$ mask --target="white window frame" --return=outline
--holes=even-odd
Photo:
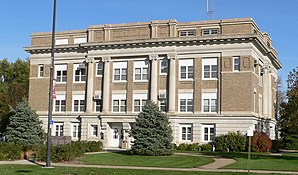
[[[101,112],[102,112],[102,99],[94,99],[94,112],[98,113]],[[100,110],[97,110],[98,107]]]
[[[104,62],[97,62],[96,65],[96,76],[98,77],[102,77],[104,73],[103,70],[104,72]],[[99,65],[102,65],[102,67],[99,67]]]
[[[91,124],[90,127],[90,136],[93,137],[98,137],[99,135],[99,128],[97,124]],[[96,134],[93,133],[96,131]]]
[[[72,112],[77,113],[83,113],[85,108],[86,103],[85,100],[85,95],[83,94],[75,94],[77,95],[73,95],[72,108]],[[78,111],[75,111],[75,100],[78,100]],[[82,101],[85,101],[83,103],[85,104],[83,105],[82,106]],[[80,109],[83,108],[82,110]]]
[[[133,94],[133,111],[136,113],[142,112],[142,109],[146,103],[148,99],[148,95],[146,94]],[[140,102],[140,104],[138,106],[135,104],[136,100],[139,100]],[[136,105],[140,110],[141,111],[136,111]]]
[[[127,80],[128,73],[127,66],[127,62],[113,62],[113,82],[126,82]],[[116,69],[119,70],[119,76],[118,74],[116,75],[120,77],[119,78],[119,80],[115,80],[115,71]],[[126,73],[125,75],[123,71],[127,72]]]
[[[54,122],[53,127],[52,137],[53,136],[64,136],[64,123],[62,122]],[[58,132],[57,129],[57,125],[58,127]]]
[[[182,59],[180,60],[179,61],[179,78],[180,82],[182,79],[182,81],[187,80],[193,80],[194,78],[194,65],[193,67],[194,63],[193,65],[194,60],[192,59]],[[185,78],[182,78],[182,67],[185,67]],[[191,71],[192,69],[192,73]]]
[[[127,109],[127,105],[126,94],[112,94],[112,110],[110,110],[114,113],[126,113]],[[118,101],[118,111],[115,111],[114,108],[114,101]],[[123,103],[121,102],[125,102],[125,106],[121,104]],[[123,111],[124,110],[120,110],[124,107],[125,110]]]
[[[78,70],[80,64],[74,64],[73,67],[73,83],[85,83],[86,77],[87,79],[86,74],[86,68],[79,70],[79,75],[76,75],[76,70]],[[77,82],[76,80],[76,76],[79,76],[79,80]],[[84,64],[83,62],[82,64]]]
[[[196,36],[196,30],[194,29],[189,29],[187,30],[179,30],[179,32],[178,32],[180,37],[183,37]]]
[[[66,83],[67,81],[67,65],[65,64],[63,65],[55,65],[55,73],[56,83]],[[58,79],[58,72],[61,72],[61,76],[58,81]],[[66,72],[66,74],[64,77],[63,73]],[[63,78],[65,78],[65,81],[63,81]]]
[[[169,60],[166,58],[162,58],[164,59],[160,59],[160,73],[161,75],[165,75],[168,74],[169,68]]]
[[[86,43],[87,41],[87,37],[76,37],[78,38],[74,38],[74,44]]]
[[[69,40],[68,42],[68,38],[57,38],[55,42],[55,45],[64,45],[68,44]]]
[[[201,138],[202,142],[210,142],[214,141],[216,134],[216,125],[214,124],[203,124],[202,127],[202,133]],[[209,138],[205,139],[205,128],[209,129],[207,131],[207,137]],[[213,128],[213,139],[210,137],[212,137],[211,132],[211,128]]]
[[[58,113],[65,113],[66,111],[66,95],[64,94],[57,94],[56,97],[55,101],[54,99],[53,112]],[[57,106],[55,105],[57,105],[57,101],[59,101],[59,105]],[[62,103],[64,100],[64,105],[62,105]],[[55,109],[57,109],[56,107],[58,107],[58,110]],[[65,110],[62,110],[63,109]]]
[[[149,77],[148,78],[149,74],[148,61],[144,61],[146,60],[142,61],[135,61],[134,64],[134,81],[148,81]],[[136,71],[137,73],[136,69],[139,69],[140,71],[140,79],[136,79]],[[147,74],[146,72],[147,70]]]
[[[261,117],[263,114],[263,99],[261,94],[259,94],[258,101],[258,112]]]
[[[179,140],[183,142],[192,142],[193,138],[193,124],[180,124],[179,131],[180,129],[179,135],[180,140],[179,138]],[[183,131],[184,129],[182,128],[185,128],[185,134]]]
[[[218,78],[218,69],[217,58],[203,58],[202,61],[202,79],[205,80],[217,80]],[[209,77],[205,78],[205,66],[209,66],[209,73],[206,75],[209,75]],[[214,66],[216,66],[216,77],[214,77],[212,73],[215,73],[215,71],[212,71]]]
[[[201,35],[203,36],[218,35],[219,35],[219,28],[202,28],[201,31]]]
[[[211,93],[207,92],[209,93],[202,93],[202,103],[201,101],[202,107],[202,113],[216,113],[218,112],[218,104],[217,93],[215,92],[209,92]],[[209,105],[208,106],[208,112],[205,112],[204,108],[205,106],[205,100],[208,100],[209,104],[208,102]],[[212,112],[212,108],[214,108],[215,106],[216,111],[214,111]],[[215,101],[215,105],[212,105],[212,102]]]
[[[240,56],[234,56],[233,59],[233,71],[235,72],[239,72],[240,70]],[[238,63],[235,61],[238,60]],[[234,68],[237,67],[236,69]]]
[[[179,102],[178,100],[179,105],[178,103],[179,107],[179,112],[188,113],[193,113],[194,111],[194,104],[193,93],[180,93],[179,92],[178,97]],[[182,111],[181,108],[182,107],[181,100],[185,100],[185,111]],[[192,105],[189,104],[190,100],[192,104]],[[192,108],[192,110],[189,110],[189,108]]]
[[[163,99],[159,99],[159,110],[162,112],[167,112],[167,99],[165,98]]]
[[[259,67],[259,85],[262,86],[263,86],[263,81],[264,83],[263,77],[264,79],[264,73],[261,73],[261,69],[264,69],[264,66],[263,68],[260,64]]]
[[[43,78],[44,76],[45,71],[44,70],[44,65],[43,64],[39,64],[38,67],[38,78]]]
[[[76,139],[75,140],[79,139],[80,128],[79,123],[71,123],[71,135],[72,139]]]

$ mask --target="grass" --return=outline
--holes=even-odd
[[[39,167],[41,166],[27,165],[0,165],[0,174],[3,175],[118,175],[172,175],[198,175],[196,174],[205,175],[236,175],[247,174],[245,173],[235,173],[227,172],[223,173],[217,172],[201,172],[181,171],[174,171],[152,170],[140,170],[118,169],[109,169],[101,168],[103,169],[95,168],[85,168],[65,167],[45,168]],[[250,173],[255,175],[259,175],[260,174]]]
[[[125,152],[119,152],[117,153],[109,153],[91,154],[87,155],[83,158],[79,159],[85,164],[102,165],[133,166],[156,167],[180,168],[191,168],[201,166],[213,162],[213,159],[207,157],[201,156],[176,155],[168,156],[150,156],[130,155],[129,153]]]
[[[250,169],[259,170],[265,170],[290,171],[298,171],[298,154],[292,154],[280,156],[276,156],[262,153],[251,153]],[[223,167],[225,169],[247,169],[247,153],[208,153],[211,154],[216,155],[222,157],[232,158],[236,160],[237,162],[233,164]]]

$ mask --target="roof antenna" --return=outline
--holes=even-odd
[[[207,2],[207,14],[210,18],[211,19],[213,20],[214,18],[214,0],[206,0]]]

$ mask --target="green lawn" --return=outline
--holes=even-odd
[[[84,164],[107,165],[130,166],[139,166],[158,167],[181,168],[189,168],[196,167],[207,164],[213,162],[213,159],[207,157],[201,156],[191,156],[183,155],[161,156],[148,156],[130,155],[129,153],[125,152],[119,152],[117,153],[104,153],[85,155],[85,157],[80,159]]]
[[[228,172],[224,173],[214,172],[198,172],[178,171],[170,171],[148,170],[138,170],[116,169],[111,169],[81,168],[63,167],[47,168],[43,168],[39,166],[29,165],[0,165],[0,174],[3,175],[199,175],[197,174],[204,175],[236,175],[247,174],[245,173],[232,173]],[[252,173],[250,174],[258,175],[260,174],[257,174]]]
[[[298,160],[297,153],[295,157],[293,154],[289,155],[277,156],[261,153],[251,153],[250,169],[261,170],[269,170],[290,171],[298,171]],[[213,154],[216,155],[224,157],[234,158],[237,162],[233,164],[223,167],[225,169],[247,169],[247,153],[217,153]]]

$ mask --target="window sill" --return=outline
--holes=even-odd
[[[133,80],[133,82],[150,82],[147,80]]]
[[[127,81],[128,80],[122,81],[124,80],[113,80],[112,83],[126,83]]]
[[[186,82],[184,81],[188,81],[193,82],[195,80],[193,79],[179,79],[179,81]]]
[[[202,80],[218,80],[218,78],[202,78]]]

